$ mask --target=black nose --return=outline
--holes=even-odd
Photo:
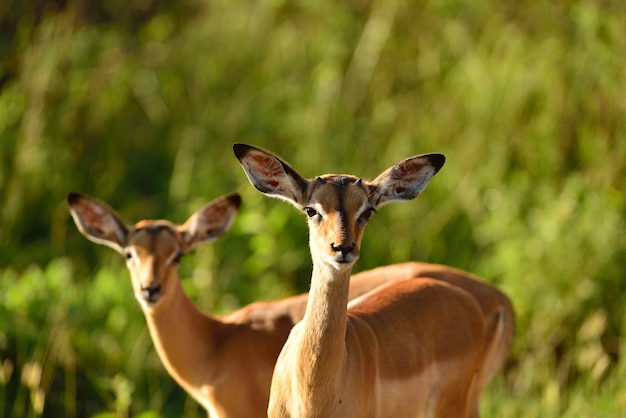
[[[141,285],[142,296],[146,301],[153,302],[157,299],[158,294],[161,289],[161,284],[155,284],[157,285],[145,286]]]
[[[341,252],[343,256],[349,253],[354,250],[355,246],[355,244],[335,246],[332,242],[331,247],[334,252]]]

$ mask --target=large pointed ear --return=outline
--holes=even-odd
[[[372,188],[371,197],[371,201],[376,210],[385,204],[395,200],[409,200],[418,196],[426,187],[432,178],[445,163],[445,156],[440,154],[427,154],[409,158],[402,161],[389,168],[378,176],[375,180],[369,184]]]
[[[178,230],[182,233],[185,240],[185,253],[187,253],[201,243],[208,242],[216,239],[228,231],[232,224],[239,209],[241,202],[240,194],[234,193],[219,198],[209,203],[194,213]]]
[[[109,246],[122,254],[128,232],[128,228],[122,219],[108,206],[102,202],[85,195],[74,192],[68,192],[66,199],[72,216],[76,225],[81,233],[90,240],[96,243]]]
[[[233,151],[240,162],[250,182],[262,193],[289,201],[300,209],[304,204],[304,197],[307,187],[308,181],[298,174],[293,168],[276,156],[266,151],[249,145],[241,144],[233,144]]]

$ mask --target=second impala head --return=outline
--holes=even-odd
[[[134,226],[128,236],[128,244],[123,249],[123,255],[126,260],[126,264],[131,276],[135,296],[142,306],[152,308],[157,306],[168,294],[169,287],[171,282],[178,279],[178,265],[185,252],[185,247],[174,225],[166,221],[151,221],[149,222],[141,222]]]
[[[445,162],[445,157],[440,154],[430,154],[414,156],[401,161],[387,169],[372,181],[365,181],[350,175],[337,175],[329,174],[310,179],[304,178],[294,169],[278,157],[264,150],[246,144],[234,144],[233,149],[251,183],[262,193],[288,201],[307,215],[310,234],[310,248],[314,262],[327,264],[339,270],[350,269],[359,257],[361,242],[364,230],[372,213],[385,204],[393,201],[413,199],[420,194]]]
[[[135,296],[144,309],[153,310],[162,305],[172,296],[172,291],[178,280],[178,267],[181,257],[188,253],[200,243],[212,241],[226,232],[230,227],[237,213],[241,200],[239,194],[232,194],[217,199],[197,211],[182,225],[175,225],[165,220],[143,220],[133,226],[127,225],[116,212],[103,202],[82,194],[71,192],[66,196],[72,217],[81,233],[91,241],[111,247],[123,255],[130,273]]]

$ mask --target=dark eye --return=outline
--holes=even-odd
[[[306,207],[305,210],[307,214],[307,216],[311,218],[317,215],[319,213],[316,210],[311,207]]]
[[[360,215],[359,220],[362,222],[367,222],[370,218],[375,209],[371,208],[368,208]]]
[[[178,253],[172,260],[172,264],[179,264],[183,255],[183,253]]]
[[[133,255],[132,255],[131,251],[126,251],[124,254],[125,259],[128,260],[132,259]]]

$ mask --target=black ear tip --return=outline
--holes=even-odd
[[[77,202],[82,196],[80,193],[72,191],[71,191],[67,193],[66,198],[67,203],[71,205],[77,203]]]
[[[446,160],[445,156],[442,154],[432,154],[428,157],[431,163],[434,167],[435,168],[435,172],[438,172],[444,164]]]
[[[237,193],[233,193],[229,195],[228,195],[227,199],[228,199],[230,203],[238,209],[241,205],[242,200],[241,196]]]
[[[232,146],[235,156],[239,159],[240,159],[245,156],[247,152],[251,147],[248,145],[240,143],[236,143]]]

